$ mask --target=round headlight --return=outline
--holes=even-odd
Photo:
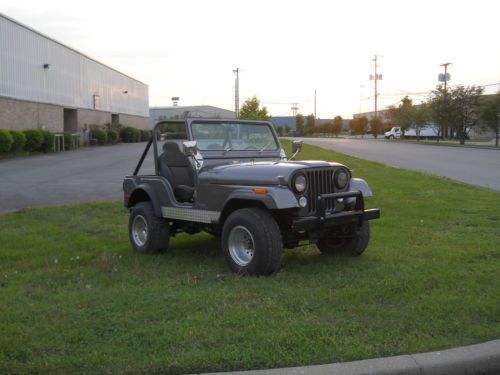
[[[347,185],[349,181],[349,177],[347,172],[343,169],[340,169],[335,172],[334,177],[334,183],[336,187],[340,190],[343,190]]]
[[[307,182],[305,176],[301,174],[298,174],[294,179],[293,186],[296,192],[300,194],[304,193],[306,190],[307,186]]]

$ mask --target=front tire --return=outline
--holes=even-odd
[[[133,249],[140,253],[152,254],[165,252],[169,248],[170,230],[168,221],[155,215],[151,202],[140,202],[133,207],[129,218],[129,238]]]
[[[343,253],[347,255],[356,256],[360,256],[366,249],[368,245],[370,236],[370,230],[368,221],[364,221],[359,229],[359,233],[356,237],[344,239],[327,238],[323,238],[318,240],[317,246],[321,253],[328,254],[339,254]]]
[[[277,271],[280,267],[283,247],[280,229],[272,216],[264,210],[259,208],[245,208],[233,212],[227,219],[224,225],[222,235],[222,248],[224,256],[228,265],[233,272],[243,275],[269,275]]]

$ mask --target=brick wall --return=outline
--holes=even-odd
[[[42,104],[0,97],[0,128],[22,130],[34,128],[43,128],[55,132],[62,132],[64,127],[63,108],[58,106],[46,104]]]
[[[0,128],[22,130],[34,128],[42,128],[55,132],[64,132],[64,108],[60,106],[36,103],[32,102],[0,97]],[[77,109],[77,123],[79,132],[89,128],[89,125],[103,125],[112,123],[112,114],[108,112],[98,111],[83,109]],[[130,126],[142,129],[148,129],[148,118],[138,116],[119,114],[119,123],[124,126]]]

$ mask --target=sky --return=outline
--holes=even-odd
[[[237,0],[119,1],[0,0],[0,12],[89,56],[149,85],[150,106],[172,106],[171,97],[180,97],[179,106],[210,105],[234,110],[235,69],[240,68],[240,103],[255,95],[274,117],[292,115],[292,103],[298,103],[299,112],[305,115],[316,112],[318,118],[331,118],[338,115],[348,119],[355,113],[374,110],[374,82],[368,79],[373,72],[373,57],[378,56],[378,72],[384,76],[378,83],[378,109],[396,104],[407,94],[418,104],[438,83],[438,74],[444,70],[440,65],[449,61],[450,85],[486,85],[485,93],[494,93],[500,89],[500,51],[498,47],[500,2],[495,0],[456,1],[440,0],[399,1],[271,0],[241,1]]]

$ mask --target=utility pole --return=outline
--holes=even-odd
[[[232,72],[236,74],[235,83],[235,99],[234,97],[235,103],[235,115],[238,120],[239,116],[239,68],[237,68]]]
[[[438,79],[439,82],[444,82],[444,99],[446,105],[447,103],[447,81],[451,78],[449,73],[448,72],[448,66],[453,64],[449,62],[439,65],[444,67],[444,74],[439,74]],[[449,137],[448,136],[448,131],[450,131],[450,137],[454,136],[453,135],[453,130],[448,128],[449,124],[445,124],[444,129],[443,129],[445,134],[441,134],[441,136]],[[439,136],[438,138],[438,143],[439,141]]]
[[[316,113],[316,89],[314,92],[314,115],[315,119],[317,118]]]
[[[440,82],[444,82],[444,87],[445,93],[447,90],[447,81],[451,78],[449,73],[447,71],[449,65],[454,64],[452,63],[449,62],[439,65],[444,67],[444,74],[440,74],[438,78],[438,79]]]
[[[372,60],[374,63],[374,72],[373,76],[371,73],[370,78],[370,80],[374,80],[375,81],[374,88],[374,118],[378,117],[377,116],[378,86],[378,80],[382,80],[382,74],[378,74],[377,68],[379,67],[378,62],[378,58],[377,54],[375,54],[373,59]]]
[[[291,103],[292,105],[291,109],[294,117],[296,117],[299,107],[298,106],[299,103]]]

